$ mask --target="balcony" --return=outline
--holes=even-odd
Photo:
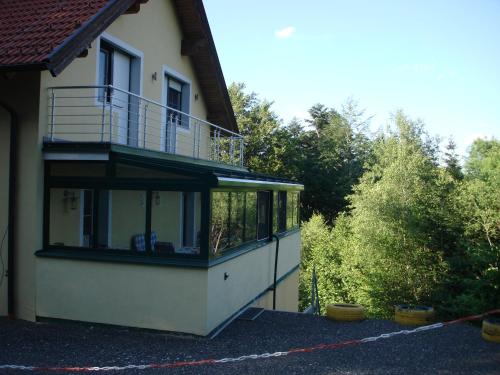
[[[241,135],[191,115],[127,91],[110,86],[76,86],[52,87],[48,89],[48,142],[68,142],[105,143],[124,145],[139,149],[151,150],[198,159],[211,161],[222,164],[243,167],[244,151],[244,141]]]

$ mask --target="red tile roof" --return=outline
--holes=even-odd
[[[40,64],[47,60],[52,52],[100,11],[109,1],[105,0],[0,0],[0,65],[21,65]]]
[[[131,14],[139,12],[141,4],[147,3],[149,0],[0,0],[0,71],[25,70],[49,70],[55,77],[79,55],[117,18],[123,14]],[[172,0],[185,37],[194,40],[204,40],[199,51],[193,58],[196,73],[200,81],[208,110],[208,120],[217,123],[231,130],[238,131],[237,125],[206,14],[202,0]]]

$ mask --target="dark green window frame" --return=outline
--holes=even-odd
[[[277,233],[273,225],[275,218],[276,194],[276,186],[266,189],[238,187],[214,188],[212,184],[213,180],[206,176],[191,174],[189,180],[181,179],[121,177],[115,177],[115,163],[104,163],[107,175],[99,177],[51,176],[49,165],[56,162],[46,162],[45,176],[43,240],[43,248],[42,252],[49,253],[67,254],[69,258],[85,258],[89,253],[95,260],[112,258],[117,261],[131,262],[135,259],[144,259],[144,263],[154,263],[156,258],[161,265],[170,260],[177,262],[169,264],[198,267],[208,266],[218,264],[248,251],[264,246],[267,242],[272,241],[272,235]],[[143,252],[127,251],[94,247],[90,248],[50,245],[49,241],[50,225],[50,188],[60,188],[92,190],[93,201],[93,209],[97,210],[97,197],[100,190],[138,190],[146,192],[146,218],[145,239],[147,251]],[[184,254],[170,254],[166,256],[155,254],[150,251],[151,225],[151,205],[152,195],[154,191],[201,192],[201,202],[200,253],[196,255]],[[245,210],[242,216],[243,224],[242,242],[230,248],[218,257],[212,256],[209,233],[211,222],[211,195],[213,191],[243,192]],[[255,217],[255,228],[247,225],[254,215],[247,215],[247,193],[255,194],[252,199],[258,202],[258,192],[267,192],[269,201],[268,206],[268,233],[260,239],[254,238],[252,233],[246,233],[251,228],[255,232],[254,236],[257,237],[258,228],[257,217]],[[94,232],[96,223],[92,223]],[[286,228],[291,231],[296,228]],[[286,235],[285,231],[280,236]],[[96,239],[97,233],[93,233]]]
[[[52,164],[61,163],[57,161],[45,162],[43,245],[43,250],[59,250],[79,252],[97,252],[101,255],[126,256],[133,255],[139,257],[168,258],[186,260],[208,260],[208,235],[207,228],[202,225],[200,229],[200,254],[178,254],[160,255],[151,253],[151,210],[152,192],[157,191],[195,192],[201,192],[201,222],[208,220],[209,191],[205,179],[164,179],[147,178],[115,177],[116,167],[116,162],[103,163],[106,168],[105,176],[95,177],[54,176],[50,174]],[[94,217],[97,221],[93,222],[94,239],[98,238],[97,228],[98,224],[97,202],[98,192],[104,190],[137,190],[146,192],[146,226],[144,231],[146,248],[146,252],[139,252],[132,250],[126,251],[108,248],[100,248],[95,244],[91,247],[63,246],[51,245],[49,241],[50,225],[50,188],[79,189],[92,190],[94,198],[93,206],[94,210]],[[90,164],[87,162],[75,161],[74,164]],[[188,173],[187,177],[194,177]]]

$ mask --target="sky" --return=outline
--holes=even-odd
[[[460,153],[464,154],[468,145],[477,137],[500,137],[500,0],[376,0],[308,0],[255,0],[249,1],[203,0],[227,84],[244,81],[248,90],[257,93],[261,99],[274,101],[273,109],[286,123],[294,117],[307,118],[307,110],[317,102],[338,110],[348,97],[353,97],[372,119],[371,127],[374,131],[387,125],[392,113],[401,108],[412,118],[423,120],[429,133],[445,138],[453,137]]]

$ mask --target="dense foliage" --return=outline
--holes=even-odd
[[[259,100],[255,94],[245,94],[243,84],[232,84],[230,91],[240,128],[246,139],[247,148],[246,163],[254,171],[281,175],[304,182],[305,190],[302,196],[303,248],[300,283],[300,304],[302,309],[310,303],[310,278],[313,267],[317,270],[319,295],[323,305],[333,302],[354,302],[364,304],[372,316],[389,317],[395,304],[405,303],[434,305],[442,315],[449,316],[479,312],[500,306],[500,141],[476,139],[462,168],[454,144],[451,140],[441,154],[439,141],[427,135],[422,122],[411,120],[401,112],[396,113],[389,128],[371,137],[367,130],[368,120],[353,100],[348,100],[339,112],[319,104],[309,109],[311,120],[304,124],[296,120],[285,126],[271,109],[272,103]]]
[[[231,84],[229,91],[240,131],[244,135],[246,148],[245,163],[251,170],[263,173],[274,174],[300,181],[307,187],[302,196],[302,217],[307,220],[316,211],[322,212],[329,222],[333,220],[338,213],[346,208],[346,197],[363,172],[363,165],[370,155],[370,143],[365,131],[368,122],[353,100],[347,100],[340,113],[320,104],[313,106],[309,111],[311,119],[305,126],[296,120],[292,120],[289,125],[283,126],[279,118],[271,109],[272,103],[259,100],[255,93],[248,94],[244,92],[245,85],[241,84]]]

